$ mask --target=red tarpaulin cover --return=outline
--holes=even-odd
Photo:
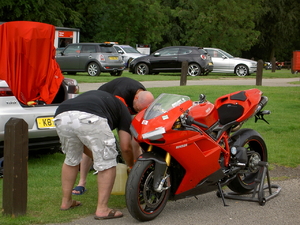
[[[40,100],[48,104],[52,102],[60,86],[63,79],[63,76],[59,67],[55,59],[55,49],[54,45],[55,27],[52,25],[38,22],[20,21],[16,21],[12,22],[7,22],[1,25],[0,26],[0,79],[6,80],[12,91],[19,101],[26,105],[30,101]]]

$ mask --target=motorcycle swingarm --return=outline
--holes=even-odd
[[[168,177],[168,175],[166,175],[167,168],[167,164],[164,158],[157,154],[153,152],[146,152],[140,156],[138,160],[141,161],[150,161],[152,160],[156,162],[155,167],[155,169],[153,175],[153,187],[155,191],[160,192],[161,192],[169,188],[170,187],[163,187],[165,182]]]

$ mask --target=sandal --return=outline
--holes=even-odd
[[[85,193],[86,191],[85,187],[81,186],[76,186],[72,191],[72,195],[81,195]],[[78,192],[80,193],[75,193]],[[74,192],[75,191],[77,192]]]
[[[75,208],[76,207],[80,206],[83,204],[79,201],[77,201],[73,200],[71,206],[70,207],[65,209],[61,208],[59,209],[63,211],[64,211]]]
[[[112,209],[109,213],[108,216],[98,217],[99,216],[94,216],[94,219],[97,220],[112,219],[119,218],[123,217],[123,214],[116,216],[115,215],[117,211],[117,210]]]

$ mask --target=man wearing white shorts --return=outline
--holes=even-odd
[[[105,91],[112,94],[121,100],[127,107],[131,115],[135,115],[136,114],[143,109],[153,102],[154,98],[150,91],[146,91],[145,87],[139,82],[133,79],[126,77],[121,77],[110,81],[100,86],[98,90]],[[75,195],[80,195],[86,192],[86,181],[88,173],[92,165],[92,159],[84,153],[83,158],[80,165],[80,178],[77,186],[73,189],[72,194]],[[132,143],[134,159],[137,159],[140,154],[142,153],[138,144],[133,138]]]
[[[123,214],[119,211],[113,210],[108,208],[108,202],[113,186],[116,174],[116,158],[117,154],[115,143],[115,137],[111,130],[117,129],[123,159],[130,168],[133,164],[133,156],[131,142],[131,135],[129,129],[131,121],[131,116],[128,110],[121,100],[106,92],[98,90],[83,93],[75,98],[64,101],[58,108],[55,114],[55,121],[57,132],[62,144],[62,150],[66,155],[62,168],[62,188],[63,194],[61,206],[60,210],[67,210],[81,205],[81,202],[72,200],[72,189],[76,179],[83,152],[88,151],[85,146],[92,152],[84,152],[93,157],[94,164],[94,168],[99,171],[97,176],[98,190],[98,201],[94,219],[107,219],[123,217]]]

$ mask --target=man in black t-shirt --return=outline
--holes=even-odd
[[[117,78],[104,84],[100,86],[98,90],[105,91],[114,95],[122,101],[127,107],[131,115],[134,115],[149,105],[154,99],[153,95],[148,91],[146,89],[141,83],[133,79],[126,77],[120,77],[122,78]],[[80,166],[80,178],[77,186],[73,189],[72,193],[75,195],[79,195],[83,194],[86,190],[86,180],[87,176],[92,164],[91,158],[84,154]],[[132,138],[132,143],[134,159],[137,159],[141,152],[139,145]]]
[[[100,86],[98,90],[102,90],[122,98],[125,102],[131,114],[134,115],[138,112],[135,108],[134,110],[135,105],[134,101],[136,97],[136,95],[142,91],[146,91],[145,87],[139,82],[133,79],[126,77],[122,77],[113,80],[104,84]],[[145,107],[149,105],[153,100],[153,97],[151,93],[147,92],[146,92],[148,97],[145,101],[143,101]]]
[[[66,155],[62,168],[62,188],[63,194],[61,206],[60,210],[67,210],[81,205],[81,202],[72,200],[72,189],[76,180],[80,162],[84,151],[87,154],[93,157],[94,167],[98,172],[97,178],[98,186],[98,202],[95,214],[95,219],[119,218],[123,216],[122,212],[109,209],[107,204],[112,190],[116,174],[116,158],[117,154],[115,143],[115,138],[112,130],[116,128],[118,132],[122,155],[128,166],[133,166],[133,153],[132,153],[130,128],[131,118],[129,111],[121,100],[106,92],[98,90],[83,93],[75,98],[64,101],[57,109],[54,120],[59,138],[61,142],[62,150]]]

